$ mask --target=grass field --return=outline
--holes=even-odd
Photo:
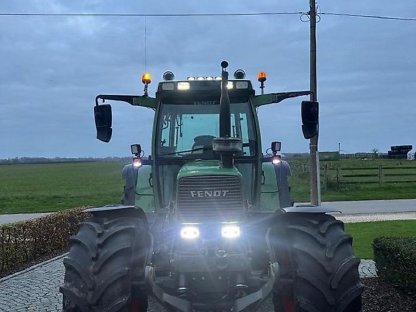
[[[33,164],[0,165],[0,214],[11,213],[49,212],[84,206],[98,206],[120,202],[123,188],[121,173],[124,164],[120,162],[90,162],[88,163]],[[416,236],[416,221],[387,221],[383,222],[353,223],[345,224],[346,232],[353,236],[353,245],[356,255],[361,258],[373,258],[372,243],[373,239],[380,236]],[[371,199],[416,198],[416,185],[390,185],[381,187],[373,185],[356,185],[340,189],[334,188],[323,189],[322,196],[323,200],[348,200]],[[309,174],[295,169],[292,179],[292,188],[296,201],[309,201]],[[356,166],[364,164],[357,162]],[[350,167],[352,162],[347,163]]]
[[[92,162],[88,163],[31,164],[0,165],[0,214],[13,213],[48,212],[83,206],[96,206],[114,203],[120,203],[123,187],[121,172],[123,164],[119,162]]]
[[[373,254],[372,243],[375,238],[380,236],[397,237],[401,237],[416,236],[416,220],[404,220],[400,221],[387,221],[375,222],[353,223],[345,223],[345,231],[353,237],[353,246],[355,255],[363,259],[373,259],[374,255]]]
[[[106,162],[67,163],[49,164],[26,164],[0,165],[0,214],[9,213],[40,212],[55,211],[82,206],[96,206],[113,203],[119,203],[122,194],[123,184],[121,177],[121,171],[124,164],[120,162]],[[339,186],[329,182],[327,187],[322,189],[322,201],[354,200],[395,199],[416,198],[416,183],[400,184],[388,184],[380,186],[376,184],[359,184]],[[305,171],[307,164],[307,159],[287,159],[292,167],[293,174],[291,178],[292,192],[295,202],[309,202],[309,173]],[[416,165],[416,161],[368,160],[339,160],[341,161],[321,162],[334,168],[339,167],[369,167],[382,165],[387,166],[404,166]]]

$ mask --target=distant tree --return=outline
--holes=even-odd
[[[373,158],[377,158],[378,156],[378,152],[379,152],[378,148],[373,148],[371,151],[373,155]]]

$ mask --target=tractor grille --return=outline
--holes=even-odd
[[[244,211],[241,185],[239,177],[233,176],[194,176],[190,177],[180,178],[178,186],[178,214],[182,222],[200,222],[210,220],[234,221],[240,219]]]

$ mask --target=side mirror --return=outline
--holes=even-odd
[[[277,141],[275,141],[271,143],[271,149],[274,155],[281,150],[281,142]]]
[[[318,126],[319,122],[319,102],[309,101],[302,101],[301,105],[302,125],[302,129],[305,139],[309,139],[313,137],[318,134],[319,128]]]
[[[111,140],[112,132],[112,112],[111,107],[108,103],[103,105],[98,105],[94,107],[94,112],[95,122],[97,133],[97,139],[98,139],[104,142],[108,142]]]

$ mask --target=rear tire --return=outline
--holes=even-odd
[[[116,312],[121,311],[133,311],[143,312],[147,311],[147,297],[144,284],[145,278],[144,268],[150,243],[150,238],[145,221],[138,218],[126,217],[104,218],[94,217],[82,225],[77,235],[71,238],[69,255],[64,259],[65,271],[64,285],[60,288],[63,295],[63,311],[73,312],[92,311]]]
[[[328,215],[322,214],[312,214],[288,213],[280,218],[270,231],[269,236],[269,242],[273,255],[280,265],[280,279],[274,287],[273,300],[275,312],[299,311],[304,312],[358,312],[362,310],[361,297],[363,287],[359,278],[358,267],[360,260],[354,256],[352,248],[352,238],[344,232],[343,223]]]

